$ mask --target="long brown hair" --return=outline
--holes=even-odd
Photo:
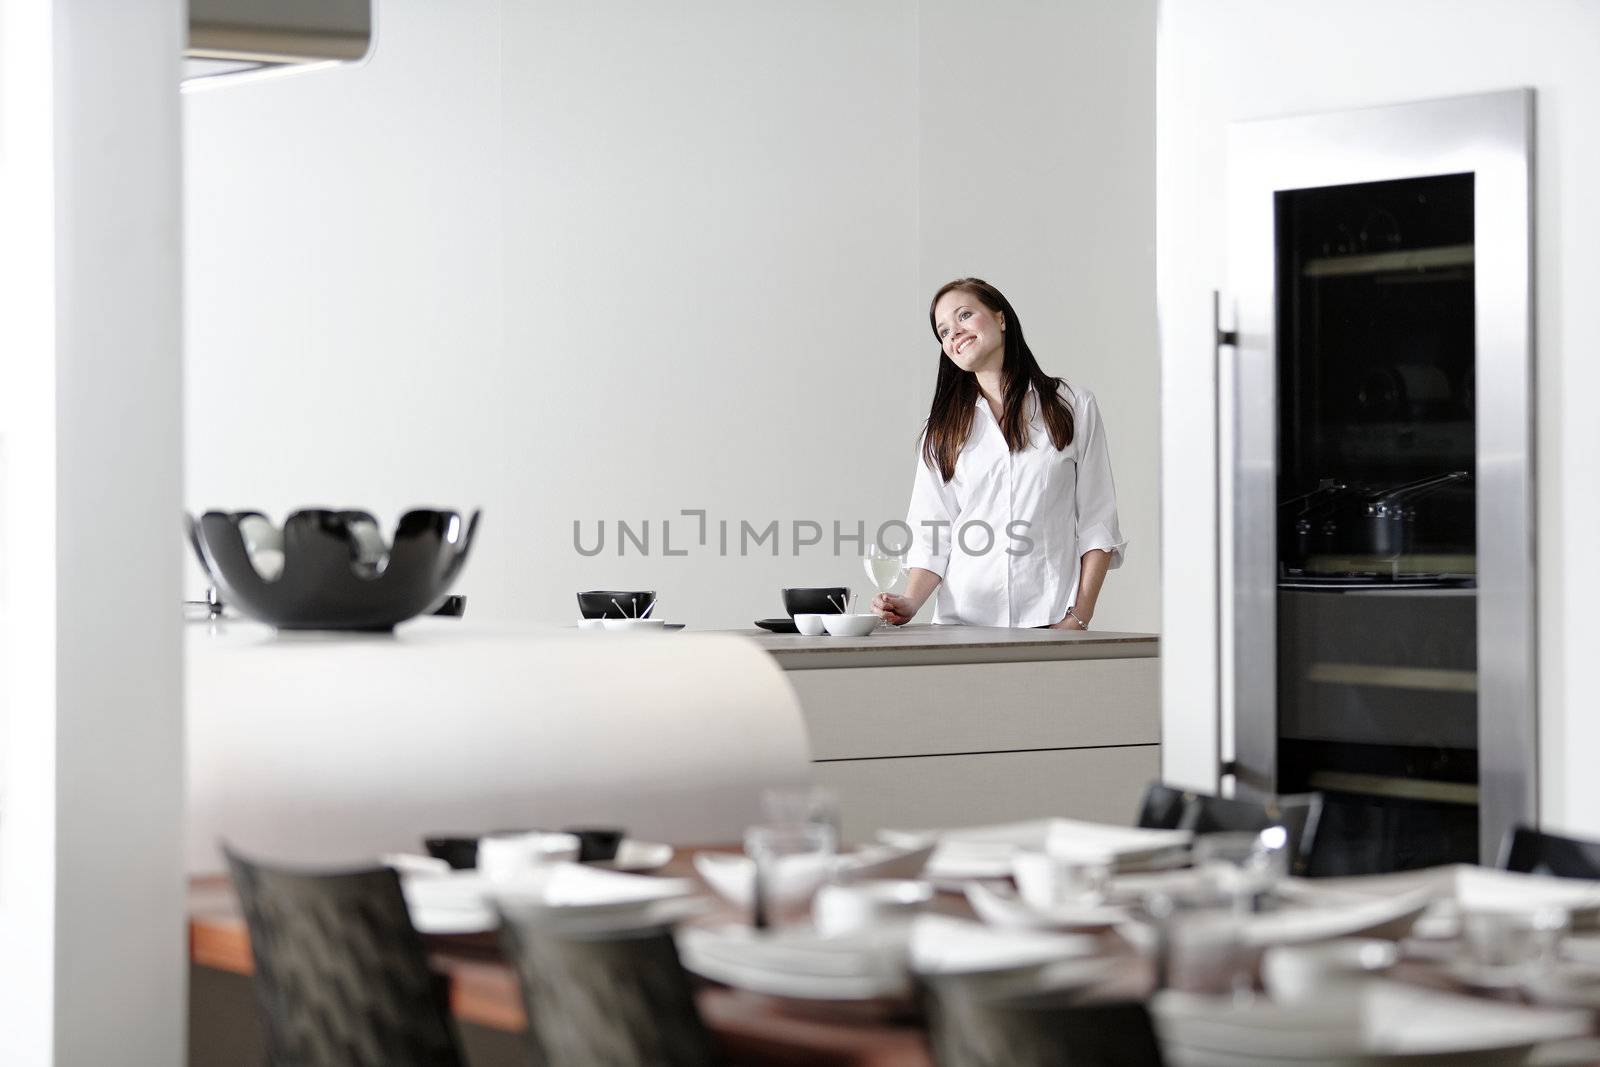
[[[1075,422],[1071,406],[1062,401],[1059,390],[1066,387],[1065,380],[1045,375],[1025,341],[1019,317],[1003,293],[981,279],[968,277],[953,280],[940,287],[930,303],[929,320],[936,338],[938,333],[934,310],[939,300],[954,289],[970,294],[991,312],[1002,315],[1004,327],[1002,416],[998,423],[1011,453],[1021,451],[1029,445],[1026,403],[1030,385],[1037,394],[1043,420],[1054,447],[1063,450],[1073,441]],[[938,373],[930,413],[922,432],[922,457],[948,483],[953,477],[958,456],[969,435],[980,390],[975,375],[960,368],[945,354],[941,338]]]

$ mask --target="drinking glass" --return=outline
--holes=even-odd
[[[1474,980],[1486,985],[1509,987],[1537,980],[1556,958],[1560,943],[1569,926],[1569,916],[1563,908],[1545,907],[1527,910],[1469,911],[1461,915],[1461,928],[1465,958],[1474,967]]]
[[[827,832],[830,852],[837,851],[840,842],[841,820],[838,798],[832,790],[819,786],[771,787],[762,791],[760,801],[763,818],[773,826],[806,827],[818,827]]]
[[[834,856],[835,840],[831,829],[822,824],[788,824],[750,826],[745,832],[744,850],[753,862],[752,925],[758,929],[766,929],[807,912],[812,898],[831,873]]]
[[[1193,848],[1193,864],[1220,890],[1231,897],[1240,914],[1258,910],[1261,902],[1288,872],[1288,843],[1286,830],[1280,826],[1271,826],[1259,832],[1234,832],[1203,834],[1196,839]]]
[[[877,590],[881,592],[889,592],[899,580],[905,570],[903,554],[894,552],[876,543],[868,547],[862,559],[867,575]]]
[[[1197,837],[1193,850],[1194,865],[1230,899],[1233,936],[1230,955],[1231,986],[1236,1000],[1254,995],[1254,960],[1246,948],[1244,930],[1249,915],[1257,910],[1288,870],[1288,836],[1283,826],[1271,826],[1257,833],[1235,832],[1208,834]]]

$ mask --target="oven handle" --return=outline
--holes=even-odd
[[[1223,570],[1224,553],[1223,532],[1223,435],[1222,428],[1225,367],[1223,348],[1238,348],[1238,330],[1224,330],[1221,324],[1221,292],[1215,288],[1212,292],[1212,317],[1214,384],[1213,440],[1215,469],[1213,510],[1215,551],[1213,563],[1215,607],[1215,691],[1214,754],[1217,771],[1217,794],[1224,795],[1223,785],[1226,779],[1237,779],[1237,764],[1223,758],[1224,676],[1224,593]],[[1229,382],[1235,416],[1238,410],[1237,379],[1235,374]]]

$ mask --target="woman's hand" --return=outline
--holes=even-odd
[[[882,619],[893,625],[899,626],[909,622],[921,605],[907,597],[881,592],[872,599],[871,610]]]
[[[1059,629],[1083,631],[1089,627],[1070,612],[1061,620],[1049,627],[1053,629]]]

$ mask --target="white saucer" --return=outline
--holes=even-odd
[[[596,867],[636,873],[654,871],[666,865],[673,858],[674,850],[670,844],[624,839],[620,844],[615,858],[608,861],[596,861],[589,864]]]

